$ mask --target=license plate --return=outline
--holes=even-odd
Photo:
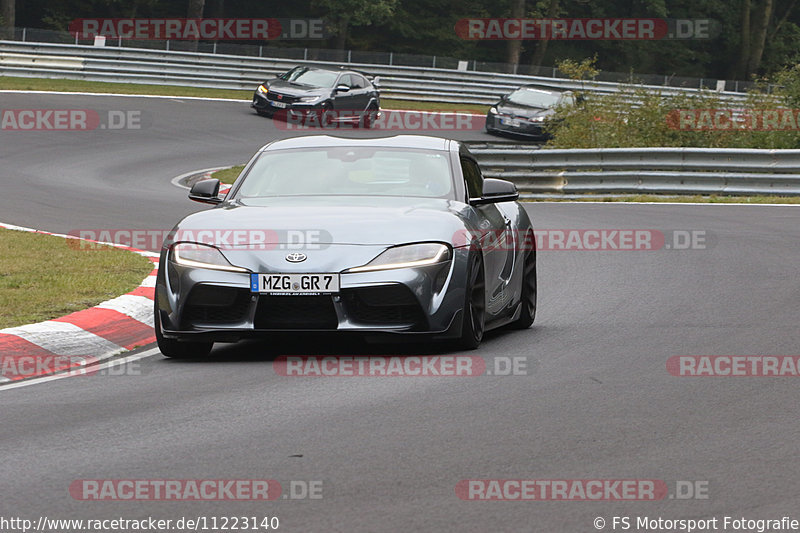
[[[283,102],[271,101],[270,102],[273,107],[282,108],[287,108],[288,106],[287,104]]]
[[[501,122],[504,125],[515,127],[519,127],[520,125],[520,121],[516,119],[502,119]]]
[[[303,273],[281,274],[255,274],[251,275],[251,292],[267,294],[302,295],[334,294],[339,292],[340,284],[340,277],[338,273]]]

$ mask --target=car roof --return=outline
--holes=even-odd
[[[354,147],[376,147],[422,149],[444,151],[449,150],[451,140],[432,136],[414,135],[397,135],[388,137],[366,138],[350,138],[327,135],[310,135],[274,141],[264,146],[260,151],[267,151],[300,148]]]
[[[351,69],[347,69],[343,67],[339,67],[323,65],[299,65],[293,68],[301,67],[302,68],[306,68],[310,70],[318,70],[334,72],[339,73],[357,73],[362,75],[366,75],[365,73],[355,70]]]

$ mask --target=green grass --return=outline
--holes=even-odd
[[[78,241],[40,234],[0,229],[0,329],[52,319],[93,306],[131,291],[152,271],[152,263],[145,258],[132,252],[106,246],[82,250]]]
[[[241,165],[217,171],[212,173],[210,177],[218,179],[223,183],[232,184],[244,168],[244,165]]]
[[[99,82],[79,80],[32,78],[27,78],[0,76],[0,90],[25,90],[67,92],[109,93],[124,94],[136,94],[170,96],[185,96],[219,98],[241,100],[250,100],[254,90],[234,90],[196,88],[179,86]],[[395,109],[431,111],[466,111],[484,114],[489,110],[489,105],[459,104],[405,100],[383,98],[380,103],[384,109]]]
[[[639,195],[627,195],[625,196],[603,197],[599,196],[580,198],[573,197],[569,198],[546,198],[524,199],[531,202],[575,201],[594,202],[655,202],[688,203],[757,204],[800,204],[800,197],[760,196],[703,196],[699,195],[679,196]]]

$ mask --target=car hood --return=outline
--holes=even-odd
[[[269,90],[273,90],[281,94],[291,96],[313,96],[330,94],[331,88],[325,88],[307,87],[295,84],[279,79],[274,79],[263,83]]]
[[[424,241],[452,242],[466,230],[470,230],[465,211],[468,207],[463,203],[445,199],[393,197],[310,196],[306,197],[285,197],[253,198],[225,203],[216,208],[190,215],[176,226],[177,239],[212,244],[209,239],[221,240],[221,246],[228,248],[251,248],[253,244],[290,244],[302,241],[325,245],[336,244],[383,246]],[[225,231],[237,231],[237,235],[226,234]]]
[[[505,101],[500,101],[495,106],[499,114],[510,115],[521,117],[530,118],[540,116],[548,117],[555,114],[554,108],[540,108],[521,105]]]

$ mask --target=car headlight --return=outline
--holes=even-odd
[[[497,114],[497,110],[494,106],[490,108],[489,111],[490,114]]]
[[[343,273],[352,273],[423,266],[434,264],[449,260],[451,256],[450,247],[440,243],[420,243],[418,244],[406,245],[389,248],[365,265],[348,269]]]
[[[529,119],[528,120],[532,122],[535,122],[540,123],[545,121],[546,119],[546,117],[542,116],[535,116],[537,117],[532,117]]]
[[[190,267],[246,273],[250,271],[246,269],[231,265],[218,248],[210,246],[196,243],[189,243],[185,242],[176,244],[172,250],[172,256],[174,261],[181,265]]]
[[[257,88],[257,92],[262,94],[266,94],[269,92],[267,87],[266,87],[262,84]]]
[[[307,97],[302,97],[298,100],[301,102],[308,102],[306,103],[314,102],[322,98],[321,96],[309,96]]]

